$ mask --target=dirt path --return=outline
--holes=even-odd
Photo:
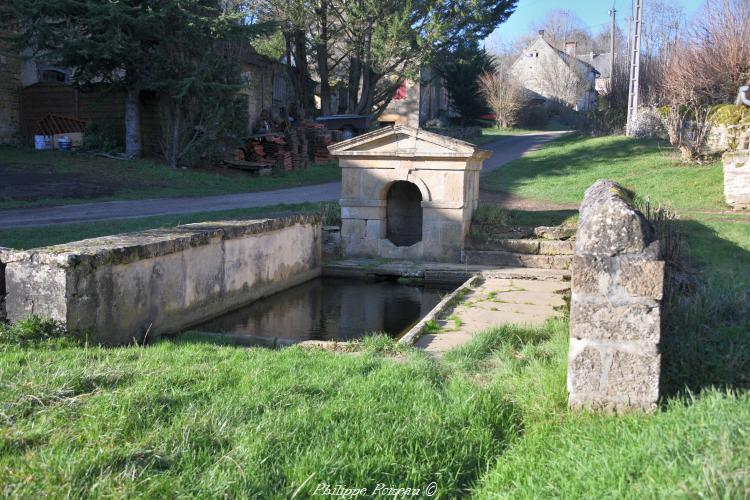
[[[29,227],[57,224],[90,222],[115,219],[137,218],[162,215],[206,212],[287,204],[336,200],[340,199],[341,187],[340,181],[323,184],[249,193],[189,198],[166,198],[103,202],[22,209],[10,209],[0,210],[0,228]],[[530,151],[537,149],[542,145],[564,134],[564,132],[540,132],[523,135],[502,137],[484,147],[493,151],[493,157],[486,161],[482,174],[496,169]],[[509,197],[508,202],[520,207],[518,198],[511,202]],[[491,196],[501,196],[495,193]],[[550,208],[539,208],[545,210]]]

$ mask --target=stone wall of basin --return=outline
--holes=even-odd
[[[261,297],[280,291],[318,276],[321,272],[321,227],[319,219],[313,216],[291,216],[286,218],[202,223],[87,240],[55,246],[22,251],[4,250],[0,258],[5,267],[5,303],[8,320],[15,321],[35,314],[62,321],[69,331],[87,332],[91,340],[108,344],[123,344],[143,340],[145,336],[173,333],[246,304]]]
[[[724,189],[725,199],[728,204],[735,208],[750,208],[750,150],[746,149],[737,151],[728,152],[723,155]]]
[[[665,269],[652,225],[633,207],[631,195],[620,186],[610,181],[599,180],[587,190],[581,208],[572,268],[572,286],[568,372],[569,406],[573,408],[592,408],[618,412],[633,409],[650,411],[656,408],[659,392],[661,357],[659,349]]]

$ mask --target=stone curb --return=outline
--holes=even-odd
[[[413,327],[399,339],[399,343],[413,345],[420,337],[427,322],[435,319],[447,309],[452,301],[462,290],[471,288],[474,283],[482,278],[481,276],[475,275],[466,280],[462,285],[446,296],[426,315]]]

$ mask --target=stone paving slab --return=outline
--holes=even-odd
[[[415,345],[423,349],[429,354],[439,356],[449,350],[466,343],[478,332],[504,324],[520,324],[532,326],[541,326],[548,318],[562,315],[561,308],[565,305],[564,294],[570,288],[569,284],[561,279],[555,280],[536,280],[505,278],[486,278],[482,283],[472,288],[455,307],[444,312],[438,321],[440,328],[437,332],[422,335]]]

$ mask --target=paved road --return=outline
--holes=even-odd
[[[537,132],[528,134],[513,136],[507,136],[487,144],[483,147],[493,151],[492,157],[485,161],[482,170],[481,175],[485,175],[495,170],[505,164],[520,157],[529,152],[539,149],[542,145],[567,133],[566,131],[554,131],[550,132]]]
[[[316,202],[340,199],[341,182],[330,183],[267,191],[192,198],[170,198],[101,202],[36,208],[0,210],[0,228],[45,226],[53,224],[80,223],[114,219],[136,218],[160,215],[215,211],[307,202]],[[483,170],[483,174],[487,173],[559,136],[561,132],[542,132],[527,135],[503,137],[483,147],[493,150],[493,157],[486,161]]]

